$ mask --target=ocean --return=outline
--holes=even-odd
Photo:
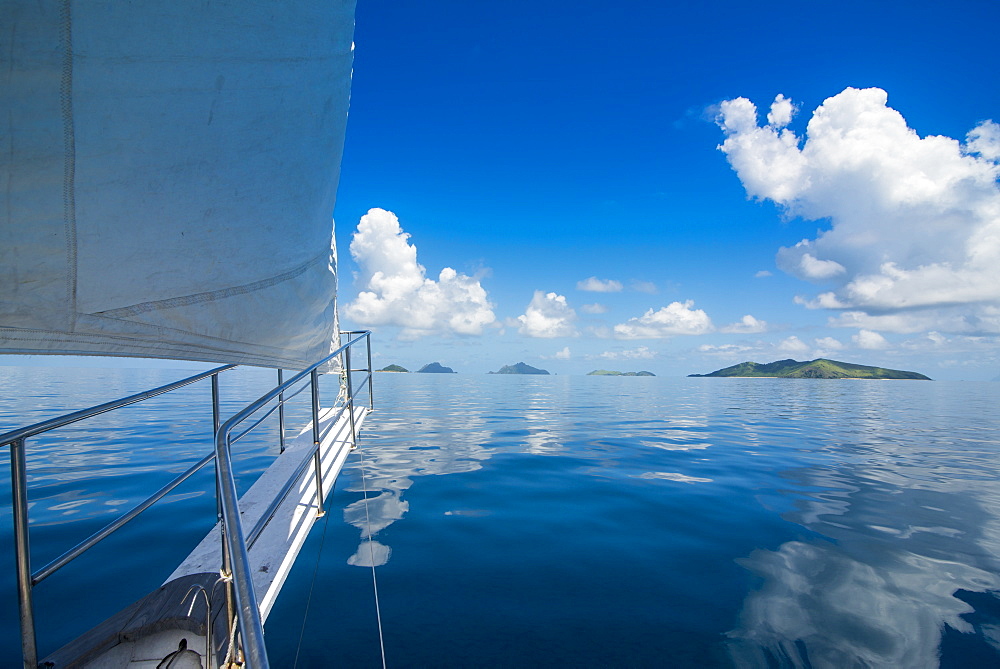
[[[375,374],[375,409],[329,501],[330,512],[315,526],[264,629],[274,667],[375,667],[381,664],[371,568],[375,562],[386,659],[389,667],[965,667],[1000,665],[1000,383],[778,379],[385,374]],[[211,445],[211,416],[207,383],[102,417],[100,424],[28,444],[34,565],[51,559],[207,453]],[[210,467],[93,552],[36,587],[37,617],[42,655],[160,584],[215,519]],[[0,431],[187,376],[175,370],[34,369],[0,368],[7,398],[0,410]],[[10,665],[19,661],[8,469],[5,457],[0,475],[0,652]],[[230,411],[264,393],[274,372],[238,370],[223,378],[223,406]],[[239,443],[240,487],[245,488],[273,456],[276,426]]]

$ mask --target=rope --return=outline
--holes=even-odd
[[[226,656],[223,662],[223,667],[229,667],[234,662],[237,649],[236,639],[238,627],[238,618],[234,616],[229,638],[229,643]]]
[[[306,624],[320,563],[320,559],[323,551],[329,518],[331,514],[328,510],[325,515],[323,529],[313,574],[303,616],[303,620],[293,665],[293,669],[298,666],[298,662],[306,628]],[[333,491],[332,489],[329,494],[332,495]]]
[[[375,605],[379,636],[382,665],[383,669],[387,667],[378,593],[373,544],[373,539],[369,514],[369,502],[365,468],[365,462],[363,450],[357,443],[355,445],[359,450],[362,477],[366,520],[372,576]]]

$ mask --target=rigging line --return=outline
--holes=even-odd
[[[364,449],[360,447],[356,439],[355,444],[358,448],[360,460],[363,488],[368,539],[375,605],[382,663],[383,669],[387,668],[383,633],[377,585],[376,571],[373,544],[373,539],[369,514],[368,503],[369,502],[365,467]]]
[[[325,516],[322,535],[311,582],[303,616],[303,620],[293,665],[293,669],[297,667],[305,631],[307,619],[320,563],[321,556],[323,551],[329,518],[332,514],[328,512]],[[333,496],[333,489],[331,489],[329,495]]]

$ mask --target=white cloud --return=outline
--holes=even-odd
[[[932,313],[924,312],[906,312],[891,314],[870,315],[860,311],[847,311],[829,319],[829,325],[834,327],[861,328],[886,332],[909,334],[934,330],[943,330],[949,332],[988,333],[995,334],[1000,332],[1000,322],[990,315],[997,312],[996,307],[983,307],[976,316],[970,316],[960,308],[940,309]]]
[[[804,342],[797,337],[793,335],[779,342],[776,348],[780,352],[792,354],[801,354],[810,350],[810,347]]]
[[[953,341],[937,332],[932,331],[921,337],[914,339],[905,341],[901,344],[902,348],[913,351],[922,352],[940,349],[947,344],[950,350],[954,348]]]
[[[568,336],[575,336],[577,332],[573,324],[576,319],[576,315],[573,309],[566,303],[566,298],[553,292],[545,293],[536,290],[524,314],[517,318],[519,325],[519,332],[531,337],[544,338],[550,338]]]
[[[362,290],[354,301],[344,306],[345,315],[363,326],[393,325],[402,327],[401,336],[411,338],[434,333],[452,333],[476,336],[496,320],[486,292],[477,278],[467,276],[447,267],[441,270],[436,281],[426,277],[426,269],[417,262],[417,248],[408,242],[410,235],[402,230],[397,217],[392,212],[374,208],[362,217],[352,239],[350,251],[360,270],[355,280]]]
[[[674,335],[696,335],[711,332],[713,328],[710,318],[702,309],[692,309],[694,302],[689,300],[683,303],[674,302],[656,311],[649,309],[644,315],[614,326],[614,336],[621,339],[662,338]]]
[[[779,266],[789,268],[789,272],[810,280],[821,280],[830,279],[846,272],[845,267],[836,261],[818,259],[808,252],[803,252],[797,255],[793,252],[801,247],[808,248],[810,243],[804,240],[791,249],[782,249],[777,256]],[[787,262],[783,260],[786,256],[791,259]]]
[[[615,351],[606,351],[598,355],[596,358],[612,360],[629,360],[652,359],[656,357],[656,353],[645,346],[640,346],[634,349]]]
[[[856,334],[852,336],[852,341],[860,348],[868,350],[875,350],[884,349],[889,346],[889,342],[880,334],[870,330],[862,329]]]
[[[764,278],[772,276],[771,272],[767,270],[761,270],[757,272],[756,272],[754,276],[756,278]]]
[[[584,291],[609,293],[622,291],[623,287],[622,283],[616,280],[602,280],[592,276],[584,280],[580,281],[576,284],[577,289]]]
[[[777,253],[778,267],[804,280],[831,282],[835,289],[804,303],[815,308],[851,309],[873,317],[916,308],[928,311],[964,304],[966,314],[979,318],[984,305],[1000,304],[1000,158],[1000,125],[986,120],[968,134],[965,145],[945,136],[920,137],[897,111],[887,106],[887,94],[882,89],[848,89],[824,101],[814,112],[802,138],[786,127],[795,110],[783,96],[776,98],[766,125],[759,125],[756,106],[743,97],[721,103],[718,121],[727,136],[721,147],[751,197],[774,200],[793,216],[829,221],[829,229]]]
[[[843,343],[832,337],[822,337],[824,338],[819,338],[814,341],[815,346],[819,349],[826,350],[840,350],[844,348]]]
[[[731,324],[720,329],[722,333],[732,333],[747,334],[762,333],[767,331],[767,323],[757,319],[751,315],[747,314],[739,322]]]
[[[986,159],[995,161],[1000,159],[1000,126],[991,120],[986,120],[967,134],[967,141],[966,145],[969,153],[975,153]]]
[[[797,110],[791,101],[783,96],[782,94],[778,94],[772,104],[771,109],[767,116],[768,123],[771,127],[778,128],[782,128],[788,125],[791,121],[794,114]]]
[[[585,313],[594,315],[607,313],[609,308],[605,305],[598,303],[594,303],[592,304],[585,304],[580,307],[580,310]]]
[[[567,360],[571,359],[571,352],[568,346],[562,349],[551,355],[540,355],[539,357],[543,359],[553,360]]]
[[[698,351],[705,354],[722,357],[734,357],[748,352],[758,350],[754,347],[734,344],[715,345],[703,344],[698,347]]]

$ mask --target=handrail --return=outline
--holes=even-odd
[[[308,384],[303,384],[303,386],[290,395],[282,397],[283,393],[279,393],[278,400],[275,406],[270,409],[260,418],[242,432],[232,438],[230,444],[235,443],[244,436],[253,430],[276,411],[282,409],[285,404],[309,387]],[[283,425],[283,418],[280,423]]]
[[[8,445],[19,439],[24,439],[103,413],[125,406],[146,400],[233,368],[238,365],[233,364],[222,366],[170,384],[81,410],[4,433],[0,437],[0,445]]]
[[[32,574],[31,581],[32,586],[36,585],[65,565],[129,522],[156,502],[168,494],[191,476],[215,458],[214,452],[204,458],[166,485],[127,512],[62,555]]]
[[[268,668],[260,614],[248,565],[248,546],[253,544],[277,509],[278,504],[272,503],[246,538],[242,531],[230,446],[278,409],[283,453],[284,439],[284,404],[311,386],[314,446],[291,478],[296,482],[307,468],[309,457],[313,458],[317,483],[316,495],[318,516],[323,514],[323,485],[319,446],[331,427],[319,433],[318,369],[340,355],[347,395],[338,415],[349,410],[352,438],[356,440],[354,414],[355,390],[360,391],[367,383],[369,390],[369,406],[373,407],[370,331],[340,332],[354,337],[324,358],[285,381],[278,370],[279,385],[220,425],[219,412],[218,374],[237,366],[226,365],[150,390],[0,434],[0,447],[10,446],[15,544],[24,667],[34,669],[37,664],[32,588],[127,523],[165,496],[211,461],[215,460],[218,512],[223,538],[223,572],[230,580],[229,594],[235,602],[235,611],[245,658],[249,667]],[[215,448],[212,452],[130,510],[32,574],[30,561],[25,440],[30,437],[175,390],[208,377],[212,380],[213,425],[215,429]],[[367,340],[368,369],[351,369],[350,348],[362,340]],[[232,435],[234,428],[276,398],[278,404],[236,436]],[[358,388],[352,389],[351,372],[368,372]],[[291,480],[279,496],[284,499],[293,484]],[[293,392],[287,392],[308,376],[309,380]]]
[[[260,612],[250,570],[248,551],[241,520],[229,446],[231,431],[238,425],[289,387],[310,374],[313,386],[313,427],[314,441],[318,441],[317,382],[316,372],[322,366],[340,355],[348,360],[343,366],[350,384],[349,350],[352,345],[363,339],[370,341],[370,331],[366,331],[359,336],[342,345],[325,358],[308,367],[262,396],[226,421],[220,428],[216,436],[216,457],[219,487],[222,506],[224,565],[232,579],[239,630],[246,662],[250,667],[264,669],[269,667]],[[351,416],[353,424],[353,399],[348,392],[347,404],[351,407]],[[318,507],[322,508],[322,491],[317,488]],[[317,478],[321,482],[317,450],[316,454]]]
[[[209,377],[213,380],[213,412],[217,426],[218,406],[217,381],[219,373],[237,367],[231,364],[215,368],[172,383],[13,430],[0,435],[0,446],[10,446],[15,552],[23,664],[26,669],[35,669],[37,665],[37,653],[32,592],[34,585],[122,526],[158,499],[149,500],[110,525],[32,575],[31,567],[27,488],[26,439],[119,408],[144,401]],[[170,490],[161,490],[164,496]]]

